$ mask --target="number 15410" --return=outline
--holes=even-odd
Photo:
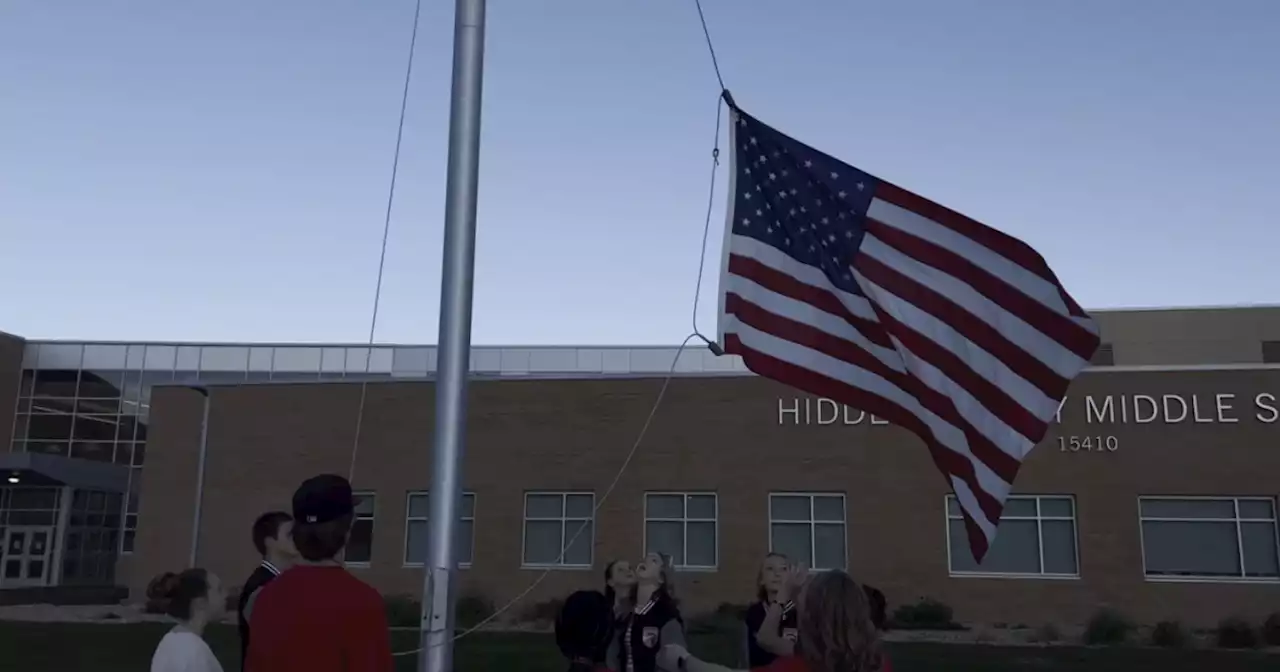
[[[1115,452],[1118,448],[1118,439],[1115,435],[1073,436],[1061,436],[1057,438],[1059,446],[1061,452]]]

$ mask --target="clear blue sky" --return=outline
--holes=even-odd
[[[413,1],[233,0],[193,3],[153,0],[8,0],[0,18],[0,329],[33,338],[363,341],[367,333]],[[863,168],[1018,236],[1039,248],[1087,308],[1280,302],[1280,218],[1280,2],[1273,0],[784,0],[704,0],[724,74],[740,105],[774,126]],[[474,333],[476,343],[675,343],[688,332],[706,195],[717,89],[692,0],[491,0],[489,14]],[[436,335],[453,2],[425,1],[378,332],[380,342],[434,342]],[[713,331],[723,193],[718,196],[700,324]]]

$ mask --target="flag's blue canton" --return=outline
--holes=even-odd
[[[734,234],[753,238],[780,250],[799,262],[821,269],[838,289],[859,295],[863,294],[852,274],[850,265],[864,234],[864,220],[877,184],[874,177],[788,137],[742,112],[737,112],[735,135],[736,194],[732,230]]]

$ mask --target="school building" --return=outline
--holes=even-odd
[[[1169,618],[1208,625],[1229,614],[1257,618],[1280,607],[1280,551],[1276,512],[1280,486],[1280,307],[1098,311],[1106,345],[1070,391],[1053,432],[1025,463],[992,552],[980,566],[970,557],[962,525],[923,444],[905,431],[830,400],[810,398],[746,372],[739,361],[693,347],[681,354],[666,398],[616,490],[599,502],[636,440],[677,351],[661,347],[477,347],[474,351],[460,540],[462,589],[502,605],[550,568],[550,575],[525,601],[532,605],[583,586],[600,586],[605,563],[659,548],[674,555],[687,610],[750,601],[758,560],[771,548],[820,568],[842,568],[884,590],[893,605],[931,596],[949,604],[964,623],[1079,623],[1101,604],[1118,607],[1144,623]],[[197,562],[237,585],[256,563],[248,532],[257,513],[288,508],[293,487],[316,472],[349,473],[362,498],[346,559],[352,570],[387,594],[419,594],[426,539],[436,349],[432,346],[149,343],[33,341],[3,334],[0,353],[0,603],[138,598],[151,577]]]

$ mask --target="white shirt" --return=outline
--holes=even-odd
[[[158,645],[151,661],[151,672],[223,672],[223,668],[205,641],[199,636],[184,629],[176,628],[166,633]]]

